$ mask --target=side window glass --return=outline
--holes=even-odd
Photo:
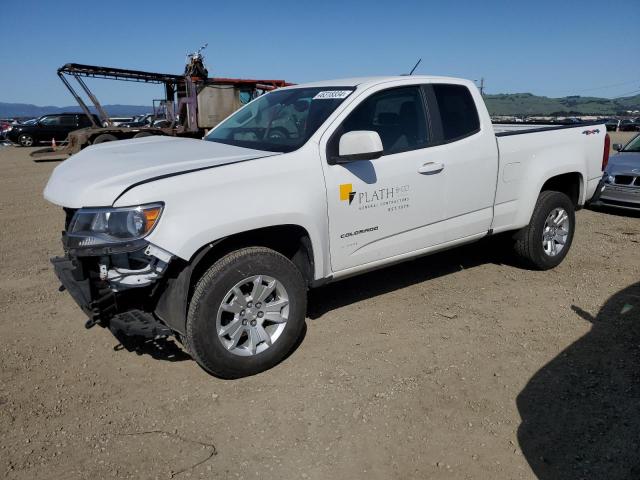
[[[402,87],[383,91],[372,95],[358,106],[343,123],[341,134],[357,130],[370,130],[375,131],[379,134],[382,141],[385,155],[426,147],[429,142],[425,111],[419,87]]]
[[[91,125],[91,123],[89,119],[86,115],[79,115],[78,118],[78,125],[81,127],[86,127]]]
[[[60,125],[65,126],[75,126],[75,116],[63,116],[58,118],[60,118]]]
[[[49,116],[47,117],[43,117],[40,121],[39,123],[46,126],[55,126],[60,125],[60,117],[54,116]]]
[[[240,90],[239,95],[239,100],[242,105],[249,103],[253,98],[252,99],[252,94],[251,90]]]
[[[432,86],[440,114],[443,133],[443,141],[447,142],[476,133],[480,129],[479,119],[475,103],[471,94],[467,87],[461,85],[439,84],[433,84]]]
[[[359,105],[343,123],[343,134],[356,130],[373,130],[380,135],[385,155],[426,147],[429,142],[427,125],[423,102],[418,87],[402,87],[375,93]]]

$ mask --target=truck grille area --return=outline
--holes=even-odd
[[[624,175],[616,175],[614,181],[615,185],[636,186],[640,186],[640,176]]]

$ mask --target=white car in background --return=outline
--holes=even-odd
[[[133,117],[110,117],[110,120],[112,124],[112,126],[120,126],[121,124],[133,121]],[[105,121],[104,127],[105,127],[109,126]]]

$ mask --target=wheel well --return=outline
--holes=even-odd
[[[557,191],[566,194],[572,201],[575,207],[578,207],[579,203],[582,184],[582,177],[580,173],[576,172],[569,173],[563,174],[551,178],[546,181],[540,191]]]
[[[295,225],[279,225],[236,234],[211,243],[203,247],[193,255],[189,262],[175,260],[175,268],[166,274],[167,279],[165,285],[158,292],[158,298],[154,310],[156,314],[168,325],[177,332],[184,334],[187,311],[195,286],[204,273],[219,259],[225,255],[237,249],[252,246],[261,246],[273,249],[289,258],[299,269],[308,285],[313,282],[314,272],[314,266],[312,246],[308,232],[302,227]]]
[[[195,254],[192,261],[197,262],[192,266],[191,285],[191,290],[198,280],[210,266],[223,256],[237,249],[252,246],[262,246],[275,250],[290,259],[300,271],[308,285],[314,280],[314,264],[312,246],[308,233],[304,228],[297,225],[278,225],[240,233],[230,236],[209,245]]]

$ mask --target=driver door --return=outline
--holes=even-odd
[[[375,91],[344,116],[339,126],[330,135],[323,153],[329,220],[330,250],[332,270],[336,272],[380,261],[441,243],[444,238],[441,221],[444,217],[443,201],[444,171],[432,162],[429,146],[432,139],[423,94],[419,86],[405,86]],[[384,150],[381,158],[333,164],[332,158],[338,154],[340,137],[345,133],[357,130],[376,131],[381,138]]]

